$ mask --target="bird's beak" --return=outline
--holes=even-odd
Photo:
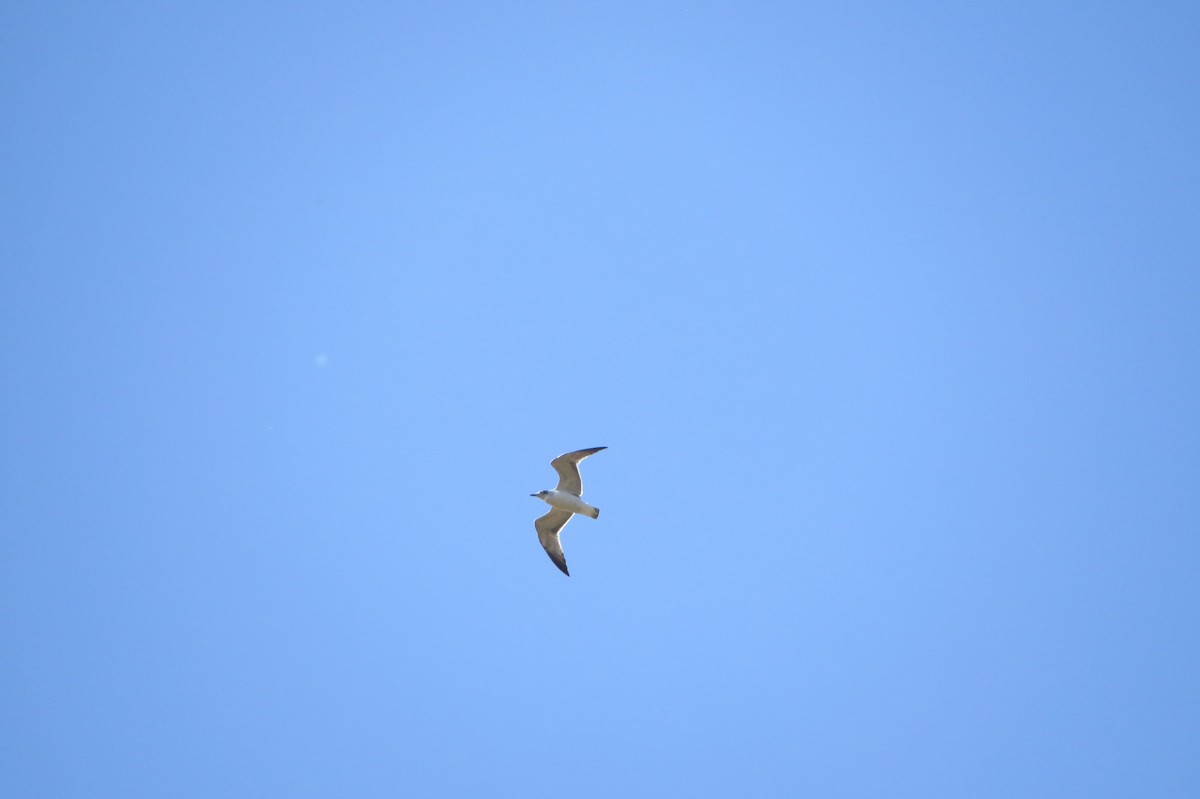
[[[530,494],[531,497],[536,497],[539,495],[535,493],[534,494]]]

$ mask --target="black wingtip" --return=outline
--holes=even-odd
[[[549,555],[552,562],[562,572],[569,577],[569,573],[565,559],[561,559],[557,558],[547,550],[547,554]]]

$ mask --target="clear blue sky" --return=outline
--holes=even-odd
[[[6,3],[0,14],[0,334],[0,795],[7,797],[1194,797],[1200,794],[1200,56],[1200,12],[1194,3],[1038,2],[994,3]],[[572,578],[553,568],[532,530],[557,453],[604,444],[583,472],[600,520],[575,519],[563,535]]]

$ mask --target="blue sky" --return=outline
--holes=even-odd
[[[1200,448],[1200,113],[1197,8],[1189,3],[385,3],[12,3],[0,12],[3,397],[0,419],[0,795],[15,797],[507,796],[1190,797],[1200,793],[1198,460]],[[557,453],[604,445],[583,472],[600,520],[576,519],[562,537],[573,577],[554,569],[532,531]]]

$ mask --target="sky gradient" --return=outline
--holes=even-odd
[[[1189,3],[464,3],[10,3],[0,10],[0,260],[0,381],[0,795],[7,797],[519,796],[1188,797],[1200,796],[1200,515],[1200,225],[1200,9]],[[558,453],[607,445],[583,466],[586,499],[603,511],[563,531],[570,579],[549,562],[532,529]]]

